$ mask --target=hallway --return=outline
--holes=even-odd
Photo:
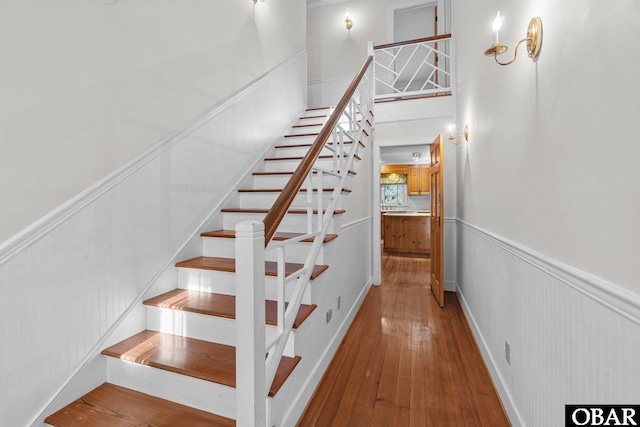
[[[509,423],[454,293],[447,293],[445,309],[439,309],[427,285],[430,259],[421,257],[409,257],[385,254],[382,261],[383,275],[382,285],[371,289],[299,422],[299,426],[437,426],[507,426]]]

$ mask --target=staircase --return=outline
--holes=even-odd
[[[233,204],[221,210],[223,229],[202,233],[202,256],[176,263],[177,283],[175,289],[144,301],[147,312],[147,329],[101,351],[107,361],[107,382],[48,417],[46,423],[52,426],[124,426],[137,425],[160,426],[235,426],[236,410],[236,292],[235,227],[239,222],[263,220],[313,143],[330,115],[331,108],[307,110],[288,135],[278,141],[271,156],[264,159],[262,166],[252,174],[252,182],[239,190]],[[274,379],[269,388],[268,397],[276,407],[286,406],[280,391],[293,371],[299,369],[302,353],[296,344],[299,334],[314,334],[308,325],[311,316],[324,316],[315,310],[317,296],[327,284],[324,278],[330,266],[323,264],[323,252],[338,236],[346,200],[350,193],[349,184],[355,178],[361,157],[356,153],[351,169],[347,171],[346,187],[342,190],[312,271],[293,324],[293,333],[288,336]],[[327,206],[340,182],[339,176],[321,173],[322,181],[320,188],[301,188],[273,236],[274,243],[302,237],[288,246],[284,268],[284,276],[299,275],[314,241],[314,237],[306,237],[311,229],[318,230],[317,208],[311,216],[309,205],[317,207],[320,197]],[[265,251],[265,334],[267,342],[277,334],[279,321],[277,280],[278,268],[277,251]],[[320,154],[314,166],[329,170],[336,164],[330,141]],[[365,149],[365,142],[357,141],[357,150]],[[284,298],[287,302],[292,297],[287,287]],[[270,425],[278,425],[277,420],[271,420]]]

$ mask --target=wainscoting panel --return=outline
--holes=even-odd
[[[640,297],[599,279],[462,221],[458,221],[458,291],[462,304],[504,404],[514,425],[539,426],[564,426],[564,404],[639,404],[640,397]],[[506,342],[510,348],[510,363],[506,359]]]
[[[308,104],[309,108],[320,107],[334,106],[338,103],[353,79],[353,76],[348,76],[346,77],[322,80],[310,81],[308,84]]]
[[[32,424],[73,377],[96,354],[127,313],[172,262],[175,256],[212,216],[219,206],[262,154],[306,106],[306,53],[301,52],[187,126],[169,137],[123,168],[86,191],[11,241],[0,247],[0,309],[2,324],[0,328],[0,425],[21,426]]]

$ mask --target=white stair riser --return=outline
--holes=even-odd
[[[253,177],[253,189],[280,189],[284,188],[291,178],[292,175],[258,175]],[[334,188],[338,185],[340,178],[336,176],[325,174],[323,174],[322,183],[323,188]],[[352,185],[354,177],[353,175],[348,175],[345,184],[345,188],[350,189],[354,185]],[[316,183],[318,179],[314,179],[314,187],[317,187]],[[306,184],[302,185],[306,188]]]
[[[286,136],[279,139],[276,144],[276,147],[287,146],[292,146],[304,144],[309,146],[314,143],[318,135],[312,135],[302,134],[298,136]],[[334,142],[333,136],[329,136],[327,143],[332,145]],[[352,142],[348,137],[344,137],[343,143],[347,143]],[[291,135],[299,135],[297,134],[288,134]],[[338,141],[339,143],[339,136]],[[280,148],[276,149],[279,150]]]
[[[107,381],[113,384],[131,389],[222,416],[235,420],[236,394],[235,388],[151,367],[135,364],[111,357],[107,357]]]
[[[325,107],[327,108],[322,108],[310,110],[305,111],[302,117],[309,117],[323,115],[330,116],[333,112],[335,108],[336,107]],[[356,116],[360,116],[360,113],[356,111]]]
[[[282,192],[239,192],[238,197],[238,204],[240,208],[271,208]],[[307,205],[307,192],[299,192],[294,199],[291,205],[291,209],[306,209]],[[342,192],[339,196],[336,206],[337,209],[341,209],[345,204],[350,193],[346,192]],[[322,202],[323,210],[329,203],[333,196],[333,192],[322,191]],[[317,192],[313,192],[311,199],[311,205],[314,209],[318,209],[318,196]]]
[[[235,239],[229,238],[209,238],[203,238],[203,256],[212,257],[218,257],[235,258]],[[299,243],[293,243],[286,246],[285,253],[285,258],[287,262],[304,263],[312,244],[303,242]],[[277,261],[277,250],[270,250],[265,253],[265,259],[268,261]],[[316,263],[323,264],[324,244],[320,251]]]
[[[263,221],[266,214],[260,213],[230,212],[223,212],[223,228],[226,230],[235,230],[236,225],[240,222],[247,221]],[[301,214],[286,214],[276,231],[285,232],[307,233],[307,215]],[[337,234],[340,228],[342,215],[333,215],[327,232],[331,234]],[[318,231],[317,220],[317,215],[314,215],[312,221],[312,231]]]
[[[206,270],[185,268],[178,268],[178,288],[230,295],[235,295],[235,273],[210,270]],[[265,295],[266,299],[277,300],[277,285],[276,278],[272,276],[265,276]],[[285,285],[285,300],[289,302],[294,286],[294,282]],[[311,304],[311,298],[310,289],[313,283],[307,289],[303,298],[302,303]],[[316,282],[319,278],[312,282]]]
[[[147,309],[147,329],[155,331],[223,344],[231,346],[236,346],[236,320],[225,318],[162,308],[149,306]],[[296,329],[290,335],[286,345],[284,355],[294,357],[295,335]],[[265,334],[267,341],[277,333],[276,327],[271,325],[265,325]]]
[[[326,108],[314,109],[310,110],[306,110],[302,115],[302,117],[310,117],[324,115],[328,117],[333,111],[333,107],[328,107]]]
[[[284,160],[270,160],[265,162],[265,172],[294,172],[298,166],[301,160],[299,159],[289,160],[282,159]],[[327,170],[333,170],[333,158],[319,158],[314,165],[315,166]],[[358,171],[358,160],[354,159],[353,165],[349,168],[356,172]],[[338,160],[338,170],[341,170],[344,162]]]
[[[278,140],[275,145],[278,146],[291,146],[303,144],[311,144],[315,141],[316,137],[315,135],[302,135],[298,136],[291,136],[283,137]]]
[[[291,131],[287,134],[293,134],[300,135],[298,134],[319,133],[322,129],[326,120],[320,118],[315,119],[317,120],[309,119],[305,120],[309,123],[305,123],[302,121],[299,122],[299,125],[304,125],[301,127],[292,127]]]
[[[305,156],[308,152],[310,147],[306,146],[299,147],[295,146],[281,146],[276,148],[275,155],[276,158],[301,157]],[[332,150],[333,144],[323,148],[320,154],[322,156],[332,156],[335,151]],[[342,148],[343,150],[343,154],[347,154],[351,151],[352,144],[344,144]]]

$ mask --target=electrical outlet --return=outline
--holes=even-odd
[[[510,345],[507,340],[506,342],[505,340],[505,358],[508,364],[510,364]]]
[[[332,309],[328,309],[326,313],[326,323],[329,323],[331,321],[332,315]]]
[[[338,296],[337,299],[337,309],[339,310],[341,307],[341,296]]]

